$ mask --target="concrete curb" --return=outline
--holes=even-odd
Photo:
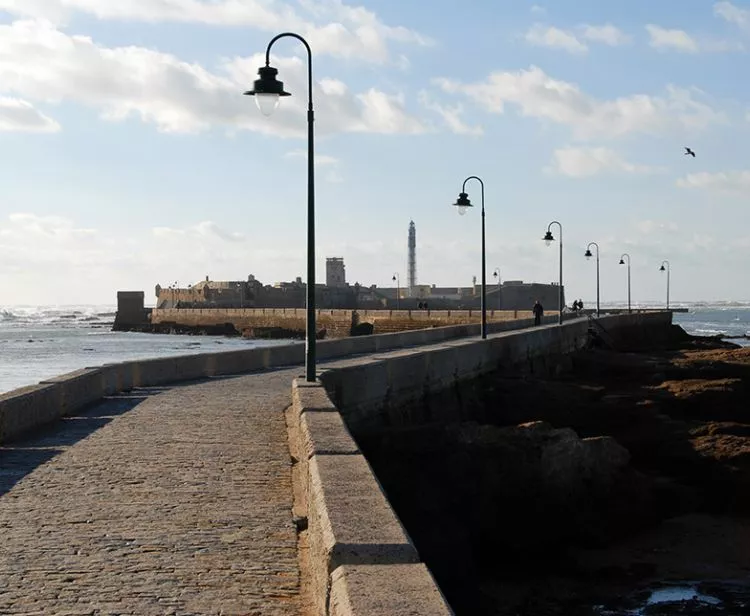
[[[413,614],[417,616],[452,614],[433,579],[419,559],[417,551],[387,499],[378,481],[348,430],[340,414],[328,397],[322,384],[295,380],[292,387],[293,415],[299,423],[297,450],[301,453],[299,463],[302,467],[300,474],[307,510],[312,585],[317,614],[329,616]],[[403,578],[401,588],[409,587],[412,594],[397,592],[399,578]]]

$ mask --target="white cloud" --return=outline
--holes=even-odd
[[[61,128],[56,121],[37,110],[28,102],[22,99],[5,97],[0,96],[0,132],[16,132],[47,133],[58,132]]]
[[[696,53],[700,50],[696,41],[684,31],[675,29],[665,29],[649,23],[646,27],[650,37],[650,46],[659,49],[673,49],[685,52]]]
[[[623,45],[629,42],[630,38],[619,29],[611,24],[606,24],[598,26],[585,24],[581,26],[583,38],[593,42],[603,43],[612,46],[618,46]]]
[[[678,226],[676,223],[669,221],[664,221],[644,220],[637,223],[637,227],[640,232],[645,235],[662,234],[666,231],[671,234],[678,231]]]
[[[446,106],[440,104],[431,99],[427,93],[422,91],[419,96],[421,102],[424,107],[438,114],[452,133],[464,135],[479,136],[484,133],[482,127],[477,125],[471,126],[465,123],[462,117],[464,110],[462,105]]]
[[[588,50],[587,46],[579,41],[574,34],[551,26],[544,26],[540,24],[534,24],[525,35],[525,40],[531,44],[537,46],[561,49],[574,54],[585,54]]]
[[[584,178],[607,172],[624,173],[648,173],[656,170],[651,167],[630,163],[621,158],[615,151],[605,148],[577,148],[571,147],[555,150],[551,171],[574,178]]]
[[[531,9],[530,10],[532,14],[540,16],[543,16],[547,14],[547,10],[543,7],[539,5],[532,5]]]
[[[265,61],[261,53],[253,57],[227,59],[216,74],[198,64],[185,62],[170,54],[135,46],[109,48],[98,45],[89,37],[67,35],[48,23],[26,20],[0,26],[0,90],[29,99],[54,103],[65,100],[77,102],[99,110],[104,119],[116,121],[135,116],[165,132],[196,133],[216,126],[292,136],[304,135],[306,130],[306,102],[307,78],[305,61],[298,58],[273,58],[289,91],[298,95],[286,98],[273,118],[265,118],[258,111],[250,98],[241,94],[252,82],[259,66]],[[408,113],[402,96],[372,89],[360,94],[351,93],[343,83],[322,78],[316,85],[316,127],[319,132],[419,133],[426,130],[420,121]]]
[[[746,30],[750,30],[750,10],[742,9],[727,1],[724,1],[714,4],[714,13],[728,22],[732,23]]]
[[[315,157],[315,167],[325,167],[329,170],[323,177],[328,183],[341,183],[344,181],[340,171],[340,159],[329,155],[322,155],[316,152]],[[299,158],[307,160],[307,151],[304,149],[296,149],[286,153],[284,157],[294,159]]]
[[[315,23],[299,13],[293,5],[272,0],[0,0],[0,11],[4,10],[13,15],[64,24],[77,12],[89,14],[101,20],[139,21],[151,23],[168,22],[199,23],[216,26],[248,27],[269,32],[295,31],[300,33],[308,40],[317,55],[323,53],[348,58],[354,57],[381,64],[390,60],[389,42],[407,44],[430,45],[433,41],[415,31],[404,27],[386,25],[372,12],[362,7],[349,7],[340,0],[319,0],[314,3],[307,1],[300,3],[305,10],[320,22],[330,19],[329,23]]]
[[[316,153],[315,156],[315,166],[327,166],[339,164],[339,159],[329,155],[323,155]],[[302,158],[307,160],[307,151],[304,149],[296,149],[285,153],[286,158]]]
[[[466,96],[491,113],[504,113],[506,103],[518,106],[522,115],[547,120],[570,127],[577,138],[586,139],[597,137],[614,138],[633,133],[656,133],[671,129],[698,129],[726,121],[724,115],[713,110],[708,104],[697,99],[701,92],[669,86],[661,97],[640,94],[609,100],[598,100],[585,93],[575,84],[551,78],[538,67],[532,66],[527,70],[491,73],[485,81],[466,84],[444,78],[434,80],[444,91]]]
[[[750,191],[750,170],[743,171],[733,171],[712,173],[704,172],[689,174],[685,177],[677,180],[677,185],[682,188],[687,188],[709,190],[720,192],[741,192]]]
[[[240,233],[226,231],[217,224],[211,221],[203,221],[185,228],[158,227],[152,228],[152,233],[155,237],[167,239],[175,239],[181,242],[186,238],[201,239],[201,240],[210,239],[218,240],[222,242],[242,242],[246,239],[244,235]]]
[[[740,51],[745,48],[741,43],[728,41],[706,40],[697,40],[686,32],[682,30],[672,29],[665,29],[655,25],[649,24],[646,27],[650,37],[650,46],[656,49],[663,50],[674,50],[687,53],[710,52],[719,52]]]

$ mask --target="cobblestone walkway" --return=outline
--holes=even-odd
[[[0,447],[0,614],[57,616],[90,615],[297,615],[301,613],[296,535],[292,519],[291,473],[283,411],[290,403],[291,380],[301,372],[299,368],[184,385],[141,389],[106,401],[84,414],[68,417],[32,439]]]

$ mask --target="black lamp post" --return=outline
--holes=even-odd
[[[590,250],[592,246],[596,247],[596,303],[597,317],[600,316],[600,272],[599,247],[596,242],[592,242],[588,244],[587,249],[584,256],[589,259],[593,256]]]
[[[619,264],[624,265],[626,264],[623,258],[627,257],[627,272],[628,294],[628,313],[632,312],[631,307],[631,271],[630,254],[624,253],[621,257]]]
[[[312,53],[309,45],[305,39],[296,33],[286,32],[273,37],[266,48],[266,65],[258,69],[259,78],[254,82],[253,89],[244,93],[254,96],[258,107],[264,115],[270,115],[278,106],[280,97],[291,95],[284,91],[283,82],[276,79],[277,69],[270,66],[270,53],[272,45],[278,40],[284,37],[291,37],[297,39],[305,46],[308,56],[308,108],[307,112],[308,132],[308,152],[307,157],[308,167],[307,258],[306,319],[306,354],[305,369],[307,382],[316,382],[316,334],[315,311],[315,231],[314,164],[314,113],[313,108]]]
[[[498,288],[502,285],[501,284],[500,269],[496,268],[493,273],[493,277],[497,280]]]
[[[484,183],[478,176],[470,176],[463,181],[462,190],[457,200],[453,205],[457,206],[460,215],[464,215],[467,207],[473,207],[465,191],[466,183],[472,179],[477,180],[481,186],[481,251],[482,255],[481,272],[481,338],[486,340],[487,334],[486,303],[486,262],[485,239],[485,212]]]
[[[669,310],[670,296],[670,264],[668,260],[666,260],[661,263],[660,271],[664,272],[665,270],[667,273],[667,279],[666,300],[666,309]],[[664,267],[666,263],[666,268]]]
[[[548,225],[548,229],[543,239],[548,247],[554,239],[551,230],[552,225],[557,224],[560,230],[559,249],[559,318],[558,320],[559,324],[563,324],[563,311],[564,307],[563,290],[563,236],[561,223],[557,221],[553,221]]]
[[[398,273],[394,273],[392,280],[397,282],[397,310],[400,310],[400,277]]]

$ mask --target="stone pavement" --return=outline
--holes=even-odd
[[[32,438],[0,447],[0,614],[54,616],[71,615],[220,615],[297,616],[306,612],[300,595],[297,538],[292,518],[291,466],[283,411],[290,403],[291,382],[302,370],[294,368],[165,387],[139,389],[110,399],[85,412],[65,418]]]

